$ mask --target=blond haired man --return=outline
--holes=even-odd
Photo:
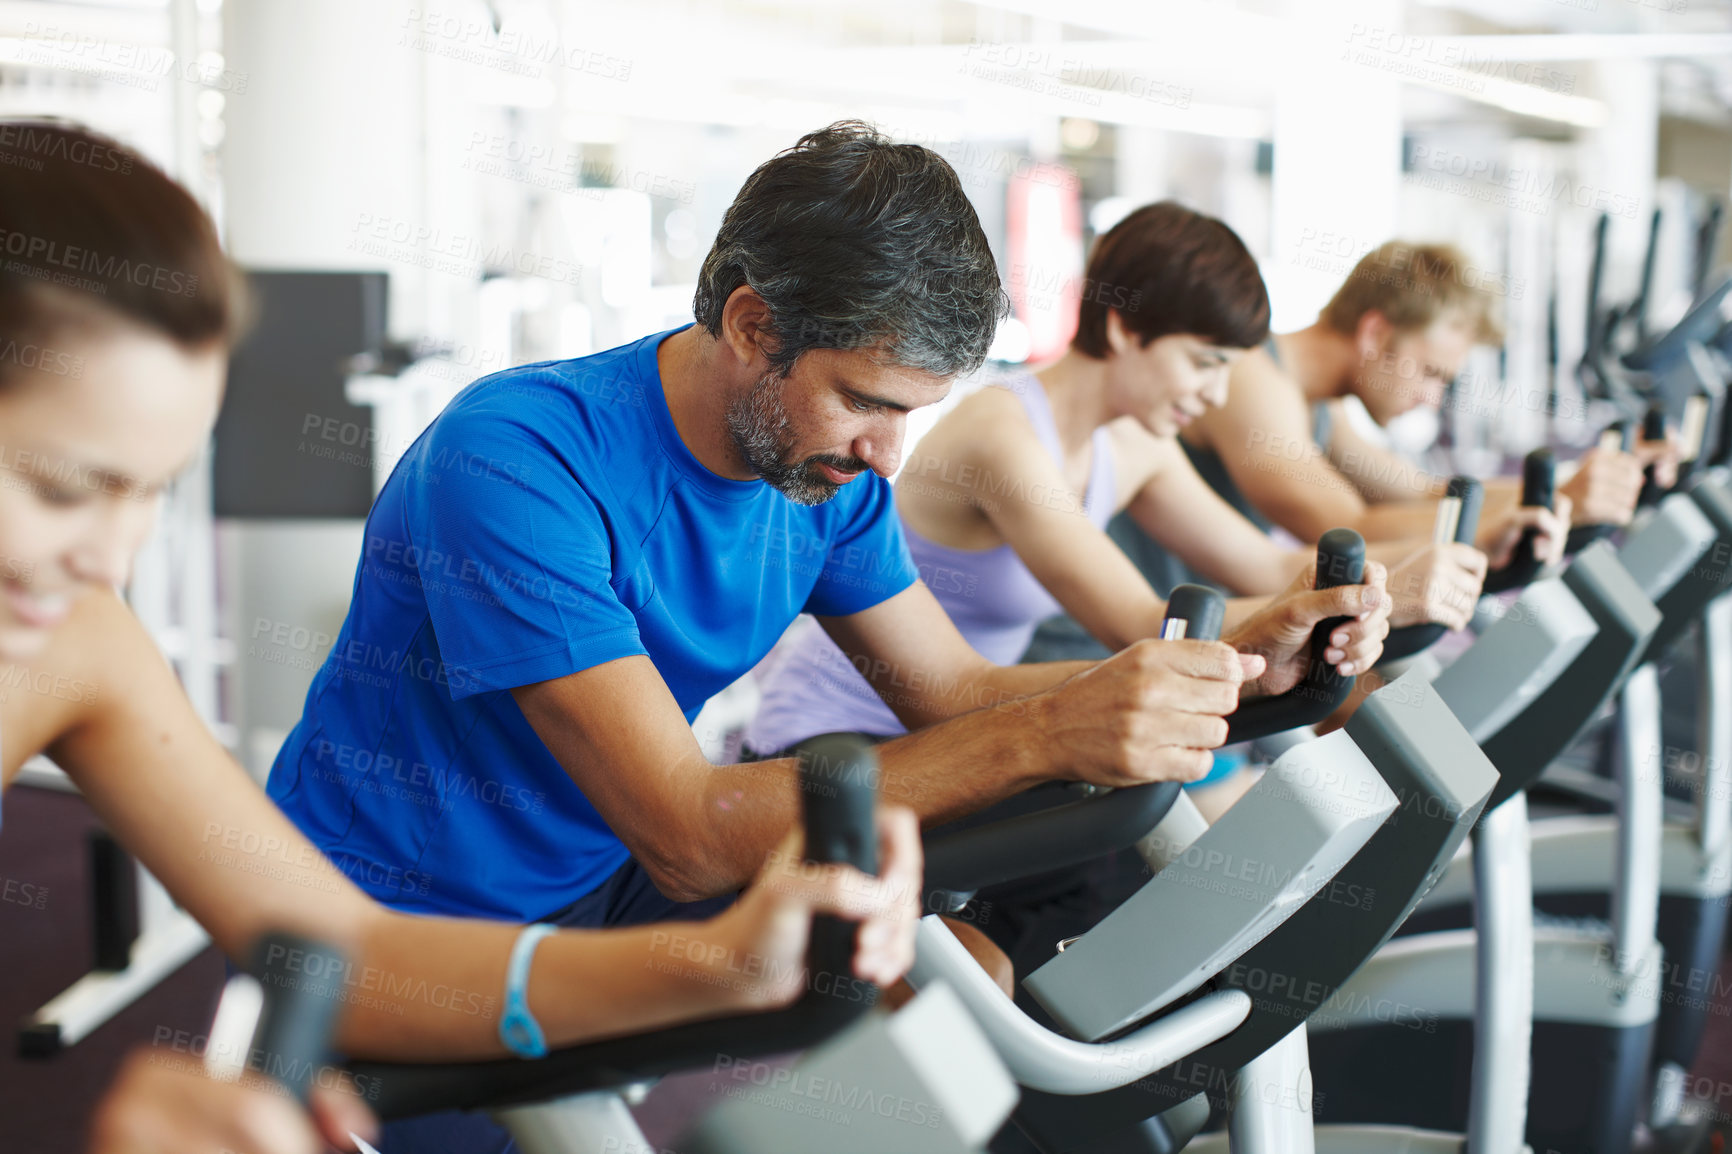
[[[1200,472],[1234,504],[1309,541],[1335,526],[1351,526],[1371,541],[1419,538],[1430,534],[1446,480],[1426,473],[1356,433],[1338,410],[1340,400],[1356,396],[1379,426],[1421,405],[1437,406],[1474,345],[1501,340],[1487,289],[1462,253],[1451,245],[1390,241],[1363,256],[1312,326],[1279,335],[1239,359],[1232,370],[1227,402],[1186,427],[1182,437]],[[1662,451],[1644,445],[1643,456],[1592,449],[1560,488],[1560,517],[1584,523],[1627,523],[1641,488],[1644,458]],[[1495,567],[1507,559],[1523,527],[1539,527],[1555,555],[1562,545],[1557,522],[1519,507],[1519,481],[1496,479],[1488,482],[1477,542]]]

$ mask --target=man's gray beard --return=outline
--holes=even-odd
[[[734,398],[725,414],[727,427],[736,449],[746,464],[767,483],[798,504],[812,506],[823,504],[836,495],[840,486],[821,477],[809,461],[790,462],[795,440],[792,423],[782,402],[781,390],[784,379],[772,372],[760,377],[748,394]]]

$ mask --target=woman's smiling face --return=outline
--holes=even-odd
[[[1108,320],[1108,341],[1113,353],[1109,370],[1110,403],[1116,416],[1130,416],[1156,437],[1173,437],[1191,421],[1225,402],[1230,371],[1243,350],[1219,347],[1205,338],[1189,334],[1171,334],[1155,338],[1146,345],[1119,325],[1116,316]]]
[[[0,366],[0,660],[19,660],[41,651],[78,597],[94,589],[125,584],[134,555],[150,532],[164,487],[193,460],[210,435],[222,395],[227,356],[217,344],[189,350],[167,337],[96,306],[80,308],[37,345],[40,351]],[[29,351],[20,339],[13,348]]]

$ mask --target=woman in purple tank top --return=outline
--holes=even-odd
[[[896,503],[921,575],[970,644],[995,664],[1015,663],[1039,622],[1066,611],[1112,651],[1158,635],[1166,604],[1103,529],[1113,514],[1126,508],[1151,537],[1191,568],[1231,591],[1226,629],[1267,608],[1282,590],[1308,588],[1310,551],[1280,545],[1235,510],[1198,475],[1177,441],[1180,428],[1225,399],[1229,369],[1240,355],[1268,338],[1269,302],[1257,265],[1237,235],[1223,223],[1170,201],[1138,208],[1096,242],[1080,292],[1078,327],[1070,351],[1037,372],[1018,372],[966,397],[914,447],[895,485]],[[888,737],[905,731],[894,712],[825,633],[807,622],[761,665],[763,700],[744,737],[748,750],[764,757],[822,733],[848,731]],[[1431,597],[1397,596],[1390,626],[1434,620],[1461,627],[1485,573],[1484,557],[1471,547],[1411,542],[1372,552],[1391,566],[1389,588],[1431,589]],[[1217,810],[1243,791],[1243,782],[1198,803]]]

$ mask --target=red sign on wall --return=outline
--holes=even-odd
[[[1015,316],[1026,327],[1029,337],[1029,362],[1037,363],[1054,359],[1065,351],[1075,333],[1085,261],[1080,180],[1072,170],[1060,164],[1040,163],[1013,174],[1007,189],[1007,216],[1008,288]]]

